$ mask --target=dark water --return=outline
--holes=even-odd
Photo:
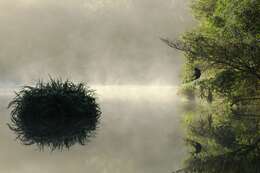
[[[176,88],[167,86],[95,86],[103,114],[97,134],[87,146],[81,146],[77,145],[72,147],[71,150],[62,152],[56,151],[51,153],[47,149],[43,152],[39,152],[35,146],[23,146],[16,141],[13,132],[9,130],[6,124],[9,120],[9,110],[6,109],[7,104],[13,96],[7,92],[2,93],[0,97],[0,109],[1,113],[0,120],[0,172],[7,173],[44,173],[48,172],[53,173],[84,173],[88,172],[97,173],[168,173],[181,167],[181,162],[185,155],[185,150],[182,139],[184,135],[181,129],[181,112],[180,107],[181,103],[179,98],[176,94]]]

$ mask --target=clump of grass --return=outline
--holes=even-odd
[[[84,145],[95,135],[95,131],[97,127],[101,113],[99,106],[96,102],[95,94],[93,90],[89,89],[84,83],[75,84],[67,80],[63,82],[60,78],[56,80],[51,78],[49,82],[45,83],[40,80],[34,87],[30,86],[26,86],[16,93],[16,97],[9,103],[8,108],[12,108],[11,115],[11,124],[8,124],[9,128],[17,134],[17,138],[25,145],[29,145],[36,144],[40,149],[44,149],[44,147],[49,147],[51,150],[67,148],[68,149],[73,145],[77,143]]]

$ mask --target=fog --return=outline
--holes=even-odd
[[[177,38],[184,32],[194,25],[188,6],[188,0],[65,0],[61,1],[47,0],[0,0],[0,153],[0,172],[11,173],[28,173],[32,172],[43,173],[83,173],[87,172],[100,173],[166,173],[181,167],[181,163],[185,155],[185,148],[183,142],[184,131],[181,126],[182,113],[181,108],[181,99],[176,95],[177,90],[176,85],[180,84],[180,74],[182,62],[181,54],[170,48],[160,41],[160,37]],[[86,146],[73,146],[71,150],[62,152],[38,151],[36,146],[24,146],[15,140],[15,136],[6,125],[10,120],[10,110],[7,110],[7,105],[14,96],[13,91],[24,85],[34,84],[38,79],[48,79],[49,76],[86,82],[96,91],[102,112],[102,118],[95,138]]]
[[[49,75],[86,81],[92,84],[140,84],[144,85],[151,84],[174,84],[178,83],[181,60],[180,55],[160,41],[160,37],[178,38],[179,35],[194,25],[189,10],[187,0],[66,0],[62,1],[44,0],[0,0],[0,71],[1,85],[6,85],[10,86],[19,84],[23,85],[41,78],[46,79]]]

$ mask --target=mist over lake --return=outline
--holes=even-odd
[[[83,173],[87,172],[100,173],[166,173],[180,168],[186,155],[186,149],[183,142],[184,132],[182,125],[182,102],[177,92],[177,85],[181,83],[180,75],[183,62],[180,54],[166,46],[159,38],[164,37],[177,38],[185,31],[194,26],[195,22],[192,18],[188,6],[188,0],[67,0],[63,1],[41,0],[0,0],[0,153],[0,172],[13,173],[28,173],[32,172],[43,173]],[[14,92],[26,85],[33,85],[39,80],[48,80],[50,76],[65,79],[69,79],[75,82],[84,82],[96,91],[102,114],[96,136],[85,146],[75,145],[69,150],[51,152],[46,149],[40,152],[36,146],[24,146],[15,139],[15,135],[6,125],[10,120],[10,110],[6,109],[8,104],[14,96]]]
[[[99,96],[99,100],[102,111],[102,118],[96,136],[85,146],[75,145],[69,150],[49,152],[47,148],[41,153],[36,146],[24,146],[15,140],[15,136],[6,125],[9,121],[9,112],[6,108],[6,104],[10,99],[12,95],[7,96],[1,95],[1,113],[0,136],[1,140],[0,147],[1,148],[0,165],[1,171],[10,173],[17,172],[25,173],[30,172],[37,172],[42,173],[47,171],[56,173],[83,172],[89,171],[92,172],[109,172],[117,173],[124,172],[128,173],[137,172],[148,172],[152,173],[161,172],[167,172],[179,168],[185,156],[185,149],[183,139],[184,132],[181,129],[181,116],[183,111],[179,108],[181,104],[176,93],[176,88],[167,86],[156,87],[120,86],[96,86],[97,93]],[[110,93],[116,93],[113,97]]]
[[[48,0],[0,0],[0,7],[1,12],[0,19],[0,73],[1,81],[0,86],[4,85],[22,85],[30,83],[39,79],[48,79],[48,75],[79,80],[99,85],[102,84],[112,85],[121,84],[174,84],[179,83],[179,74],[182,61],[176,51],[167,47],[164,43],[160,41],[160,37],[178,38],[180,34],[189,29],[194,23],[189,10],[188,1],[178,0],[99,0],[95,1],[89,0],[66,0],[61,2]]]

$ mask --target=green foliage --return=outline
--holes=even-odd
[[[9,107],[12,107],[11,115],[12,125],[9,124],[10,129],[14,131],[17,135],[17,137],[23,144],[28,145],[37,144],[40,149],[43,149],[45,145],[53,150],[56,148],[62,150],[65,146],[68,150],[73,144],[77,143],[84,145],[94,133],[101,113],[98,105],[94,96],[94,91],[87,88],[83,83],[75,84],[69,81],[65,81],[50,79],[50,81],[46,83],[39,81],[35,87],[29,86],[25,86],[17,93],[15,98],[10,102]]]
[[[196,1],[192,1],[192,10],[193,10],[196,17],[199,18],[199,19],[204,17],[207,18],[213,15],[215,10],[217,1],[215,0],[198,0]]]
[[[192,93],[197,101],[194,109],[189,111],[189,118],[186,122],[187,130],[187,141],[194,141],[186,143],[190,146],[192,151],[189,157],[186,161],[186,168],[181,170],[192,173],[218,173],[222,172],[229,173],[260,173],[260,81],[260,0],[192,0],[192,9],[199,23],[197,27],[183,36],[181,40],[177,41],[162,40],[171,47],[184,52],[186,61],[183,77],[184,82],[183,87],[186,95]],[[200,78],[194,80],[191,73],[195,67],[199,67],[201,74]],[[195,153],[194,142],[200,143],[202,149],[199,153]]]

